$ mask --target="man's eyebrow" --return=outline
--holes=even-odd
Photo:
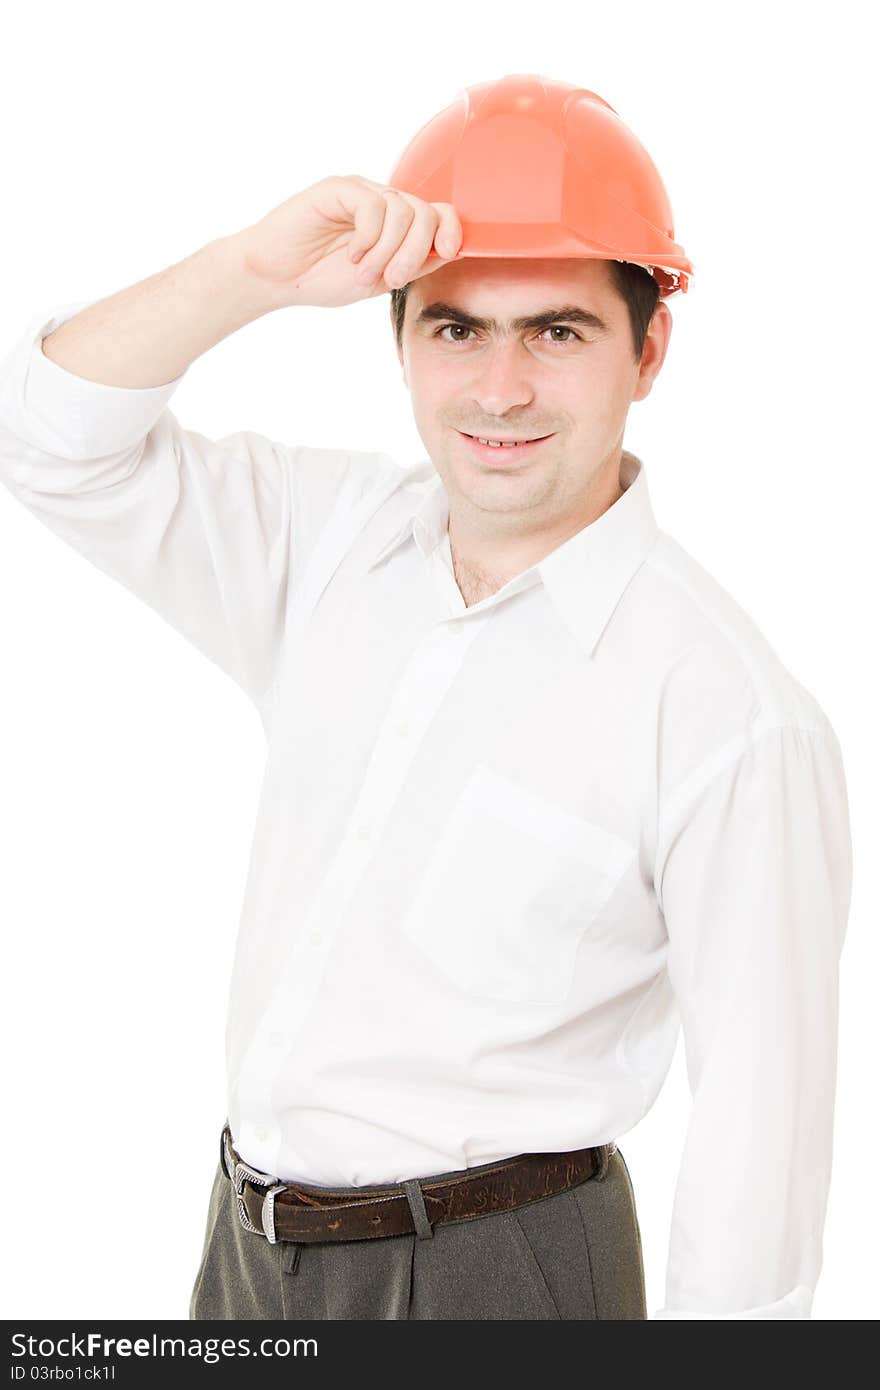
[[[599,315],[578,305],[569,304],[546,309],[534,314],[510,320],[508,326],[513,331],[533,329],[542,329],[561,322],[578,324],[599,331],[608,331],[608,325]],[[416,326],[430,321],[451,320],[476,330],[497,331],[501,325],[497,319],[478,317],[451,302],[435,301],[423,307],[413,320]]]

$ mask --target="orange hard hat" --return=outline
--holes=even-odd
[[[674,239],[671,209],[660,175],[643,145],[604,99],[588,90],[532,74],[517,74],[463,89],[455,101],[426,123],[406,146],[389,180],[389,186],[431,202],[450,202],[461,220],[463,238],[458,257],[598,258],[641,264],[658,281],[662,298],[686,289],[694,267]]]

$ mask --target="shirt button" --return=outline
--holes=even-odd
[[[372,832],[372,827],[366,824],[361,824],[357,830],[357,835],[360,840],[365,840],[369,838]]]
[[[406,721],[400,721],[397,726],[398,735],[405,736],[409,733],[410,727],[409,723]]]
[[[271,1045],[277,1047],[282,1045],[283,1041],[283,1033],[276,1031],[270,1032],[269,1039]]]
[[[268,1130],[263,1126],[256,1126],[254,1130],[255,1137],[261,1142],[266,1140],[268,1136]]]
[[[310,936],[311,943],[316,945],[321,943],[322,939],[321,933],[317,931],[313,931]]]

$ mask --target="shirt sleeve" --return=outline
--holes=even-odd
[[[847,792],[840,748],[830,722],[815,726],[781,725],[753,731],[689,781],[661,815],[655,885],[668,932],[668,970],[680,1012],[692,1106],[674,1198],[664,1304],[656,1319],[808,1319],[821,1266],[823,1230],[830,1179],[837,1047],[839,961],[851,900],[851,848]]]
[[[92,301],[83,301],[34,318],[0,368],[0,481],[42,522],[94,564],[136,594],[239,685],[258,705],[276,679],[292,580],[300,574],[331,516],[346,508],[346,520],[388,462],[387,456],[281,445],[252,431],[241,431],[215,441],[182,426],[167,404],[186,373],[155,388],[123,388],[91,382],[64,369],[42,353],[42,338]]]

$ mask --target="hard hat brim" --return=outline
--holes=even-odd
[[[617,260],[639,265],[658,279],[662,298],[680,291],[686,293],[693,266],[685,254],[665,256],[661,264],[647,252],[635,253],[623,257],[613,249],[596,242],[587,242],[569,229],[547,223],[494,224],[470,222],[462,223],[463,239],[456,256],[444,263],[467,258],[494,259],[594,259]],[[428,259],[443,260],[432,252]]]

